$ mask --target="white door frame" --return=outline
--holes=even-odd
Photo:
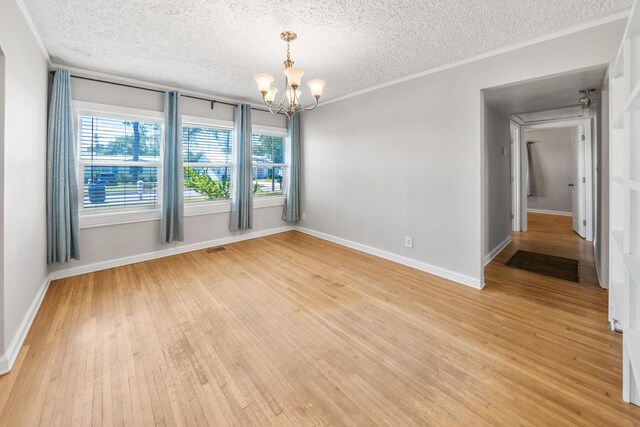
[[[520,140],[521,126],[512,120],[510,123],[511,139],[511,163],[510,167],[511,191],[511,215],[512,219],[511,223],[512,227],[512,231],[522,231],[521,216],[518,212],[521,212],[520,188],[522,175],[520,169],[521,169],[520,154]]]
[[[552,120],[535,123],[520,125],[520,143],[517,149],[519,156],[513,159],[519,158],[519,165],[518,177],[520,182],[514,187],[519,194],[515,194],[516,200],[520,202],[519,211],[516,210],[516,217],[519,218],[520,227],[519,231],[527,231],[527,203],[526,180],[524,175],[526,158],[526,139],[525,134],[527,130],[572,127],[583,125],[585,134],[585,175],[584,179],[585,185],[585,199],[586,241],[593,241],[594,220],[593,175],[593,144],[592,125],[593,117],[589,118]]]

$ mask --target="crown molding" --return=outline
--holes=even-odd
[[[22,0],[15,0],[15,1],[25,20],[29,28],[46,60],[50,65],[52,61],[51,57],[42,39],[35,26],[31,17]]]
[[[391,86],[464,65],[475,62],[523,48],[562,37],[620,20],[626,19],[630,16],[631,10],[624,11],[586,22],[524,41],[514,43],[479,54],[449,63],[438,66],[416,73],[395,79],[376,85],[367,87],[363,89],[319,103],[319,107],[344,100]]]

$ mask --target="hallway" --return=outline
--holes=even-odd
[[[517,287],[524,285],[523,292],[539,299],[541,291],[551,294],[560,298],[568,293],[572,294],[577,292],[580,296],[602,302],[601,310],[605,313],[605,322],[607,310],[607,291],[600,288],[595,265],[592,243],[580,238],[572,229],[572,217],[535,213],[528,213],[528,232],[522,232],[512,233],[512,241],[487,267],[485,271],[485,282],[487,286],[508,282]],[[575,259],[580,262],[579,274],[581,283],[574,283],[560,280],[508,267],[504,265],[517,250],[522,250]]]

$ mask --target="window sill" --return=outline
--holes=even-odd
[[[271,207],[280,206],[284,205],[285,200],[285,196],[259,196],[253,198],[253,205],[254,209],[257,208],[264,208]]]
[[[160,209],[149,209],[143,210],[123,212],[112,212],[80,215],[79,222],[80,229],[100,227],[150,221],[155,221],[160,220]],[[230,201],[216,201],[185,206],[184,213],[185,217],[222,213],[231,211]],[[254,209],[273,207],[284,205],[285,196],[265,196],[263,197],[254,197]]]
[[[160,219],[160,209],[145,209],[147,210],[142,210],[122,212],[113,212],[89,214],[80,215],[79,220],[79,225],[81,229],[107,226],[156,220]]]
[[[185,217],[218,213],[229,212],[231,209],[230,201],[219,201],[215,202],[206,202],[185,206],[185,211],[184,213]],[[284,205],[285,196],[264,196],[262,197],[254,197],[253,204],[254,209],[258,209]]]

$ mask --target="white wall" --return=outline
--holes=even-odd
[[[526,141],[532,141],[531,147],[532,179],[535,191],[533,195],[527,197],[527,207],[531,209],[555,211],[568,213],[572,212],[572,192],[568,184],[573,181],[572,173],[573,169],[572,146],[572,132],[574,128],[567,127],[563,128],[539,129],[525,130]]]
[[[4,128],[5,108],[5,61],[4,54],[0,45],[0,241],[4,243],[4,156],[5,134]],[[0,245],[0,334],[0,354],[4,354],[4,245]]]
[[[46,253],[46,139],[48,83],[48,63],[14,0],[1,0],[0,11],[0,46],[5,56],[5,114],[3,174],[4,180],[4,222],[4,247],[3,302],[4,334],[1,353],[7,352],[16,339],[19,329],[47,276]]]
[[[313,112],[304,114],[301,128],[303,143],[303,181],[302,204],[306,217],[301,226],[428,264],[437,268],[439,272],[474,286],[482,284],[483,257],[482,226],[483,112],[481,89],[609,63],[616,53],[624,28],[624,21],[616,21],[449,69],[324,105]],[[404,248],[404,236],[414,236],[414,249]]]
[[[484,172],[483,177],[485,190],[484,195],[484,239],[483,256],[487,256],[497,249],[510,237],[511,219],[511,142],[510,119],[489,106],[485,106],[484,115]]]
[[[229,212],[185,217],[185,241],[166,245],[160,243],[160,225],[158,220],[80,229],[80,241],[81,261],[76,260],[63,264],[54,264],[49,267],[50,272],[58,272],[62,270],[78,269],[93,265],[100,265],[121,258],[134,257],[192,244],[247,234],[247,232],[230,232],[229,227]],[[162,111],[164,104],[164,95],[160,93],[72,78],[72,96],[75,101],[91,102],[145,110]],[[233,120],[233,107],[216,103],[212,111],[208,102],[182,97],[182,114],[187,115],[225,120]],[[290,225],[281,219],[283,206],[254,208],[254,232],[283,227]],[[253,124],[285,128],[287,123],[284,116],[253,110],[252,115]],[[74,71],[74,75],[81,74]]]

